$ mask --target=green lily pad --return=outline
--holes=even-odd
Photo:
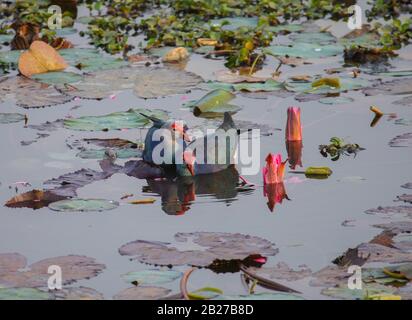
[[[277,81],[272,79],[269,79],[262,83],[255,82],[257,83],[239,83],[233,84],[233,87],[235,91],[257,92],[269,92],[283,89],[284,87],[283,83]]]
[[[325,289],[320,292],[324,295],[329,296],[340,299],[351,300],[360,300],[367,299],[368,296],[386,294],[392,294],[396,292],[396,288],[374,283],[368,284],[362,283],[362,289],[349,289],[347,283],[345,283],[338,285],[340,286]]]
[[[232,18],[229,18],[215,19],[208,22],[212,25],[217,26],[222,26],[221,28],[222,30],[233,31],[241,27],[243,27],[256,28],[258,24],[258,18],[256,17],[236,17]]]
[[[298,81],[287,81],[285,84],[286,89],[293,92],[304,93],[323,94],[343,92],[353,90],[364,88],[371,84],[366,80],[358,78],[340,78],[340,88],[331,87],[327,85],[323,85],[316,87],[312,87],[312,83],[308,82]]]
[[[264,53],[275,56],[283,56],[300,57],[306,59],[313,59],[334,56],[342,53],[343,49],[341,46],[336,44],[332,45],[320,45],[316,43],[295,43],[289,46],[283,45],[276,45],[268,47],[262,50]]]
[[[61,37],[65,37],[65,36],[74,34],[78,32],[79,31],[75,28],[71,27],[67,27],[65,28],[57,29],[56,32],[56,36]]]
[[[397,71],[392,71],[376,73],[375,75],[379,76],[388,77],[408,77],[412,76],[412,70],[399,70]]]
[[[209,287],[205,287],[200,289],[199,289],[192,292],[188,293],[188,297],[192,300],[209,300],[215,298],[220,295],[223,295],[223,291],[218,288]]]
[[[171,291],[170,289],[159,287],[144,287],[136,286],[138,287],[129,288],[122,291],[117,294],[112,298],[115,300],[160,300],[165,298]]]
[[[182,276],[182,272],[171,270],[158,270],[152,269],[150,270],[145,270],[133,272],[130,272],[124,275],[122,275],[122,279],[128,283],[132,283],[137,282],[138,285],[144,285],[151,284],[149,285],[158,284],[172,282],[176,280]]]
[[[48,206],[51,210],[63,212],[87,212],[104,211],[113,210],[119,206],[118,202],[101,199],[70,199],[68,200],[63,200],[52,203]]]
[[[295,42],[302,43],[307,43],[321,45],[327,45],[332,44],[336,42],[336,39],[331,33],[327,32],[302,32],[304,33],[299,33],[290,35],[289,38]]]
[[[88,131],[116,130],[137,128],[141,128],[149,124],[150,120],[140,114],[141,112],[147,115],[156,117],[162,119],[166,119],[167,115],[164,111],[158,110],[136,109],[131,109],[124,112],[119,112],[98,116],[85,116],[78,118],[64,120],[64,124],[65,128],[75,130]]]
[[[294,294],[284,293],[257,293],[259,294],[245,295],[237,295],[219,296],[214,299],[216,300],[306,300],[302,297]]]
[[[32,78],[43,83],[54,85],[57,84],[74,83],[79,81],[83,79],[82,75],[71,72],[49,72],[47,73],[37,74],[32,76]]]
[[[327,97],[319,99],[319,102],[323,104],[333,105],[338,104],[346,104],[351,103],[355,100],[353,98],[349,97],[344,97],[338,96],[340,97]]]
[[[13,65],[17,66],[19,57],[22,51],[16,50],[12,50],[10,51],[6,51],[0,52],[0,63],[8,65]]]
[[[0,44],[4,43],[5,42],[10,42],[12,40],[14,36],[11,34],[0,34]]]
[[[128,65],[128,63],[121,59],[103,55],[102,53],[97,50],[93,49],[79,48],[71,48],[69,49],[64,49],[59,51],[60,54],[65,60],[68,64],[74,67],[80,67],[81,70],[87,72],[91,72],[114,69],[117,69]]]
[[[0,288],[0,300],[48,300],[52,299],[52,296],[48,292],[42,291],[38,289],[32,288]]]
[[[241,109],[237,106],[227,103],[236,97],[233,93],[222,89],[217,89],[210,92],[198,100],[193,102],[189,102],[186,106],[192,108],[195,115],[198,116],[202,114],[222,114],[225,112],[235,112]]]
[[[0,113],[0,124],[6,124],[19,122],[25,120],[25,115],[17,113]]]
[[[296,24],[281,24],[279,25],[266,27],[267,30],[278,33],[279,32],[285,31],[288,32],[299,32],[304,30],[304,28],[302,25]]]

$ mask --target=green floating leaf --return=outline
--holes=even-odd
[[[383,272],[388,275],[392,277],[394,277],[398,279],[405,279],[412,280],[412,263],[408,263],[404,264],[391,266],[388,266],[383,269]]]
[[[47,73],[37,74],[32,76],[31,78],[40,81],[40,82],[53,85],[56,84],[74,83],[79,81],[83,79],[82,75],[71,72],[49,72]]]
[[[353,98],[347,97],[343,97],[339,96],[337,97],[328,97],[319,99],[319,102],[323,104],[333,105],[338,104],[346,104],[351,103],[355,100]]]
[[[347,283],[345,283],[338,285],[340,286],[325,289],[320,292],[324,295],[329,296],[340,299],[351,300],[359,300],[368,299],[368,297],[376,295],[391,295],[396,292],[396,288],[374,283],[368,284],[362,283],[362,289],[349,289]]]
[[[141,113],[158,118],[163,119],[167,118],[166,112],[159,110],[135,109],[131,109],[124,112],[118,112],[100,116],[85,116],[78,118],[64,120],[64,124],[65,128],[74,130],[89,131],[116,130],[137,128],[141,128],[149,124],[150,120],[140,114]]]
[[[214,299],[216,300],[306,300],[302,297],[294,294],[284,293],[257,293],[259,294],[245,295],[239,295],[219,296]]]
[[[412,70],[401,70],[397,71],[391,71],[385,72],[375,73],[373,74],[379,76],[384,77],[408,77],[412,76]]]
[[[276,32],[276,33],[284,31],[289,32],[299,32],[304,30],[304,28],[302,25],[296,24],[281,24],[279,25],[266,27],[267,30],[269,31]]]
[[[144,270],[140,271],[132,272],[122,275],[122,279],[128,283],[132,283],[137,282],[138,285],[144,285],[151,284],[149,285],[157,284],[161,284],[175,281],[182,276],[182,272],[171,270],[160,270],[153,269],[149,270]]]
[[[112,210],[118,207],[119,203],[112,201],[101,199],[69,199],[67,200],[63,200],[51,203],[48,207],[52,210],[62,212],[88,212],[105,211]]]
[[[314,88],[318,88],[324,86],[330,87],[335,89],[339,89],[341,87],[340,80],[339,78],[323,78],[316,80],[310,85]]]
[[[295,42],[306,43],[321,45],[327,45],[331,44],[336,43],[336,39],[331,33],[327,32],[304,32],[302,33],[292,34],[289,38]]]
[[[64,37],[68,35],[76,34],[79,31],[75,28],[71,27],[64,27],[66,28],[56,29],[56,36],[59,37]]]
[[[330,168],[326,167],[308,167],[305,171],[305,176],[308,177],[325,177],[325,178],[331,175],[332,174],[332,170]]]
[[[32,288],[0,288],[0,300],[50,300],[52,297],[48,292],[42,291],[38,289]]]
[[[197,101],[188,104],[187,106],[192,107],[195,115],[198,116],[208,114],[208,115],[215,114],[222,114],[225,112],[237,112],[240,108],[236,106],[227,103],[236,97],[233,93],[226,90],[220,89],[215,89],[207,94],[203,97]]]
[[[258,92],[269,92],[283,89],[284,87],[283,83],[277,81],[272,79],[269,79],[262,83],[243,83],[233,84],[234,89],[237,91]]]
[[[212,287],[204,287],[202,288],[192,292],[188,293],[188,297],[192,300],[207,300],[215,298],[220,295],[223,295],[223,291],[221,289]]]
[[[0,44],[4,43],[5,42],[10,42],[12,40],[14,36],[11,34],[0,34]]]
[[[61,55],[70,66],[77,67],[83,71],[87,72],[91,72],[114,69],[117,69],[128,65],[128,63],[121,59],[103,55],[99,51],[94,49],[78,48],[72,48],[68,49],[58,50]]]
[[[283,56],[300,57],[306,59],[313,59],[334,56],[343,53],[343,48],[337,44],[333,45],[321,45],[314,43],[295,43],[289,46],[283,45],[276,45],[268,47],[263,50],[264,53],[275,56]]]
[[[25,115],[17,113],[0,113],[0,124],[6,124],[19,122],[25,120]]]
[[[16,50],[10,50],[12,51],[8,51],[0,52],[0,64],[13,65],[17,66],[18,62],[18,60],[22,51]]]
[[[369,86],[370,84],[367,80],[356,78],[339,78],[339,87],[335,87],[333,83],[324,82],[325,79],[336,79],[334,78],[321,78],[314,81],[313,83],[317,82],[320,86],[314,86],[310,83],[301,81],[288,81],[284,84],[286,89],[293,92],[304,93],[322,94],[335,93],[343,92],[353,90],[357,90]]]
[[[239,28],[243,27],[256,28],[258,24],[258,18],[256,17],[235,17],[233,18],[226,18],[211,20],[210,23],[215,26],[221,26],[221,29],[227,31],[233,31]]]

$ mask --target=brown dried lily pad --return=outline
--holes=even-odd
[[[33,190],[28,192],[20,194],[12,198],[6,202],[5,206],[11,208],[23,208],[23,207],[27,208],[38,209],[48,206],[50,203],[65,199],[66,197],[58,195],[50,191],[37,190]]]
[[[105,269],[105,265],[97,263],[95,259],[86,256],[72,255],[58,257],[45,259],[27,266],[22,267],[23,257],[7,254],[0,254],[0,287],[11,288],[34,288],[47,287],[47,282],[50,276],[47,269],[52,265],[57,265],[61,267],[62,271],[62,284],[67,285],[80,280],[89,279],[96,276]],[[9,258],[13,263],[7,262]]]
[[[368,96],[382,94],[388,95],[392,95],[411,94],[412,92],[412,78],[400,78],[402,79],[397,79],[390,81],[385,82],[381,82],[369,88],[363,89],[363,93]]]
[[[380,224],[374,225],[374,227],[386,230],[391,232],[395,234],[396,235],[403,233],[412,233],[412,221],[401,221],[399,222],[392,222],[384,224]]]
[[[122,246],[119,250],[120,255],[132,256],[140,262],[157,265],[166,265],[170,266],[187,265],[202,267],[209,267],[214,263],[221,261],[230,261],[234,260],[241,261],[252,255],[260,255],[273,256],[279,251],[274,248],[272,243],[267,240],[258,237],[240,234],[205,232],[197,232],[193,233],[178,233],[174,236],[176,241],[182,243],[192,242],[206,249],[202,250],[192,250],[182,251],[170,245],[170,243],[158,242],[152,242],[141,240],[133,241]]]
[[[389,146],[394,147],[411,147],[412,145],[412,132],[408,133],[406,133],[399,135],[394,138],[389,142]]]
[[[359,254],[363,257],[367,257],[368,262],[376,262],[397,263],[408,262],[412,261],[412,253],[404,252],[398,249],[392,248],[378,244],[370,243],[363,243],[357,247]]]
[[[151,286],[153,287],[146,286],[144,287],[138,286],[136,287],[129,288],[120,292],[113,297],[114,300],[160,300],[166,297],[172,290],[160,287]]]
[[[317,286],[324,287],[333,286],[337,284],[347,282],[347,278],[352,274],[347,273],[347,268],[340,267],[335,265],[331,265],[324,268],[320,270],[313,274],[313,278],[310,282],[311,286],[319,287]]]
[[[52,86],[19,76],[7,77],[0,79],[0,100],[13,99],[15,100],[17,105],[24,108],[36,108],[57,105],[68,102],[73,99],[60,93]]]
[[[396,216],[408,217],[412,217],[412,206],[407,206],[401,205],[399,206],[390,206],[384,207],[380,206],[376,208],[366,210],[365,213],[370,214],[376,215],[381,217]]]
[[[404,194],[400,196],[397,196],[397,201],[401,201],[406,202],[412,204],[412,194]],[[411,209],[409,210],[412,210],[412,207],[410,207]]]

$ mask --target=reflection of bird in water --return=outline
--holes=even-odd
[[[150,193],[155,193],[160,195],[162,200],[162,210],[168,214],[175,215],[183,214],[190,209],[190,205],[194,202],[197,196],[211,196],[229,203],[234,200],[243,189],[239,186],[239,175],[234,166],[230,167],[217,173],[201,175],[192,177],[179,177],[175,180],[163,179],[147,179],[148,186],[143,188],[143,192]]]

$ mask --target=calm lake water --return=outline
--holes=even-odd
[[[141,192],[148,182],[121,174],[115,174],[109,179],[92,183],[78,190],[79,198],[99,198],[120,201],[122,205],[111,211],[96,213],[56,213],[47,208],[35,210],[25,208],[13,209],[0,206],[0,253],[17,252],[26,256],[30,263],[46,258],[71,254],[87,255],[106,265],[106,270],[95,278],[77,283],[98,290],[108,299],[129,285],[119,277],[124,273],[150,268],[120,255],[117,249],[125,243],[139,239],[171,242],[175,233],[201,231],[243,233],[262,237],[275,243],[280,252],[269,259],[267,266],[285,262],[292,268],[304,264],[316,271],[326,266],[348,248],[370,240],[381,231],[371,226],[388,220],[364,213],[366,209],[393,205],[397,195],[405,193],[401,185],[412,180],[412,147],[396,148],[387,145],[393,137],[411,131],[411,126],[396,125],[386,114],[374,128],[369,125],[373,117],[369,107],[376,104],[384,113],[395,113],[397,118],[412,119],[412,107],[392,104],[402,97],[381,95],[366,97],[359,90],[342,94],[355,100],[351,104],[325,105],[317,101],[299,102],[292,96],[280,98],[269,94],[262,98],[238,94],[233,103],[242,108],[233,117],[235,121],[247,121],[272,128],[273,134],[261,137],[260,164],[264,166],[264,159],[269,152],[280,153],[286,158],[284,131],[288,106],[300,106],[303,128],[303,166],[329,166],[334,172],[327,180],[304,179],[303,175],[291,174],[287,168],[285,186],[290,200],[276,205],[273,213],[269,211],[263,193],[261,173],[245,177],[256,185],[255,190],[227,199],[217,199],[213,194],[199,196],[184,215],[168,215],[162,208],[160,196]],[[117,137],[139,142],[144,138],[145,130],[98,132],[79,132],[60,129],[26,147],[20,142],[36,139],[36,132],[20,123],[0,124],[0,145],[1,155],[0,178],[0,204],[17,195],[12,183],[25,180],[31,184],[30,188],[19,187],[19,192],[43,188],[43,181],[83,168],[100,169],[98,161],[81,159],[75,156],[78,151],[67,148],[66,139]],[[135,108],[161,109],[169,111],[172,117],[186,121],[189,126],[204,125],[207,120],[194,117],[192,113],[181,107],[184,102],[202,97],[207,91],[194,90],[187,94],[148,100],[137,98],[131,91],[119,92],[114,99],[72,101],[66,104],[44,108],[23,110],[10,100],[0,104],[1,112],[19,112],[27,115],[31,124],[39,124],[70,116],[99,115]],[[207,270],[200,270],[191,276],[190,289],[215,285],[228,294],[245,293],[238,274],[216,274]],[[327,144],[332,136],[341,137],[350,142],[357,143],[367,149],[354,156],[343,156],[339,161],[333,162],[319,153],[318,145]],[[338,56],[297,68],[282,66],[281,80],[299,74],[323,74],[324,69],[342,66],[343,58]],[[198,55],[192,55],[185,69],[201,76],[206,80],[213,79],[213,72],[223,69],[223,61],[207,60]],[[319,288],[310,287],[306,280],[286,284],[303,292],[305,298],[322,298]],[[391,61],[393,68],[411,67],[412,52],[410,46],[401,50],[401,57]],[[119,199],[126,194],[135,194],[131,199],[138,199],[148,196],[158,199],[153,205],[131,205]],[[268,76],[276,67],[278,60],[268,57],[265,68],[256,75]],[[168,286],[178,292],[178,281]],[[292,177],[302,178],[302,183],[293,183]],[[341,225],[346,220],[353,220],[350,227]],[[125,160],[117,160],[117,164],[124,164]],[[75,38],[84,44],[86,40]]]

